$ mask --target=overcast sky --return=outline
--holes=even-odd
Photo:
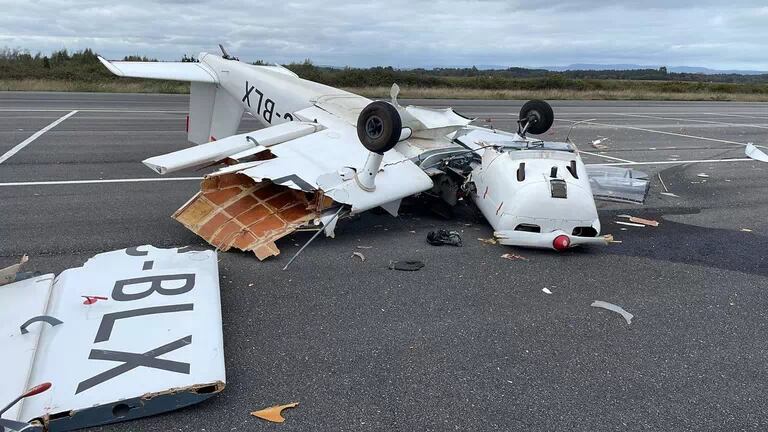
[[[606,2],[591,0],[475,0],[398,0],[347,2],[328,0],[238,1],[188,0],[151,1],[135,0],[112,2],[101,0],[0,0],[0,46],[46,53],[62,48],[77,50],[89,47],[109,58],[120,58],[131,53],[177,61],[182,55],[215,50],[220,42],[241,59],[286,63],[310,58],[316,64],[343,66],[391,65],[398,67],[446,65],[486,65],[527,66],[584,63],[614,64],[618,63],[768,70],[768,0],[617,0]]]

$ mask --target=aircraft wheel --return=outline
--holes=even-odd
[[[389,103],[382,101],[375,101],[364,108],[360,114],[357,123],[357,133],[360,140],[364,147],[370,151],[381,154],[393,148],[397,143],[400,137],[402,130],[402,121],[396,108]]]
[[[521,120],[532,122],[528,127],[526,132],[533,134],[542,134],[549,130],[554,121],[554,113],[551,107],[547,102],[540,100],[530,100],[524,104],[520,111],[519,118]]]

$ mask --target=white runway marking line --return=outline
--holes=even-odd
[[[746,143],[739,142],[706,137],[697,136],[678,133],[662,131],[644,128],[621,125],[615,125],[593,122],[581,122],[581,124],[589,124],[593,125],[619,129],[625,129],[641,131],[673,136],[709,141],[738,145],[746,147]],[[561,119],[555,119],[555,121],[563,121],[571,123],[576,123],[578,121]],[[755,145],[758,147],[767,148],[764,146]]]
[[[0,164],[7,160],[26,146],[41,136],[46,132],[53,128],[65,120],[69,118],[79,111],[75,110],[61,117],[42,129],[37,132],[19,144],[15,146],[8,151],[0,157]]]
[[[768,120],[768,117],[757,116],[751,115],[740,115],[734,114],[714,113],[707,113],[705,114],[717,116],[734,117],[740,118],[757,119]]]
[[[755,160],[750,158],[735,158],[731,159],[707,159],[697,160],[657,161],[618,163],[590,164],[585,165],[598,166],[624,166],[647,165],[666,165],[677,164],[700,163],[710,163],[733,162],[746,162],[750,161],[755,162]]]
[[[676,118],[670,117],[665,117],[648,115],[632,114],[626,114],[616,113],[616,115],[630,117],[643,118],[665,120],[669,120],[683,122],[688,122],[703,123],[721,125],[733,127],[746,127],[764,129],[768,129],[768,126],[753,125],[749,124],[732,123],[709,120],[687,119]]]
[[[579,150],[579,153],[583,153],[589,155],[600,157],[612,160],[614,160],[626,163],[635,163],[632,161],[628,160],[610,156],[600,154],[586,151],[582,150]]]
[[[163,178],[159,177],[157,178],[108,179],[82,180],[43,181],[21,182],[14,182],[0,183],[0,187],[35,186],[60,185],[71,185],[94,184],[117,183],[136,183],[151,182],[174,181],[199,181],[203,179],[203,177],[175,177]]]

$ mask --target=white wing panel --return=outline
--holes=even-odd
[[[202,63],[194,62],[144,62],[122,61],[109,61],[99,56],[99,60],[114,74],[123,77],[130,77],[154,79],[201,82],[212,83],[218,83],[219,81],[215,73],[209,68]]]

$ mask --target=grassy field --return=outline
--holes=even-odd
[[[401,98],[490,99],[525,99],[576,100],[580,99],[597,100],[670,100],[693,101],[744,101],[763,102],[768,101],[768,92],[736,92],[730,91],[736,84],[720,89],[705,85],[702,89],[678,87],[671,91],[661,88],[648,81],[632,81],[622,80],[603,89],[481,89],[461,87],[421,87],[401,86]],[[100,82],[92,82],[40,79],[30,79],[18,80],[0,79],[0,91],[50,91],[75,92],[155,93],[185,94],[189,92],[189,85],[185,83],[166,81],[125,79]],[[345,87],[347,91],[373,98],[387,98],[389,94],[389,86],[368,86],[366,87]]]

